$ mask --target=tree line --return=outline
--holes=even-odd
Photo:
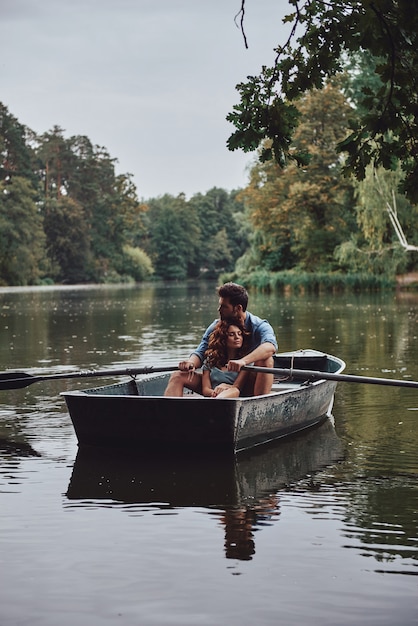
[[[390,170],[368,164],[363,180],[345,177],[342,172],[344,163],[335,146],[347,135],[349,121],[353,115],[352,99],[358,87],[341,77],[321,88],[313,90],[301,97],[294,105],[300,115],[300,121],[294,132],[292,146],[294,150],[310,155],[309,164],[302,165],[293,160],[284,168],[274,159],[259,159],[251,169],[249,183],[241,195],[252,226],[248,251],[237,261],[236,271],[239,276],[262,270],[270,272],[362,273],[391,276],[416,269],[418,259],[418,210],[399,189],[404,174],[398,165]],[[261,150],[269,146],[271,140],[265,140]],[[346,94],[349,83],[351,99]]]
[[[66,137],[59,126],[39,136],[21,123],[0,102],[0,285],[25,285],[29,284],[142,281],[154,277],[169,280],[203,276],[213,278],[223,271],[232,271],[237,258],[245,251],[248,241],[248,233],[241,218],[244,211],[243,202],[238,199],[237,193],[214,188],[204,194],[197,194],[187,200],[183,193],[175,197],[168,194],[141,202],[130,174],[115,174],[116,159],[112,158],[104,147],[93,145],[87,136]]]
[[[353,54],[343,71],[320,87],[309,90],[291,103],[299,123],[293,130],[290,153],[307,155],[306,160],[292,159],[285,166],[269,156],[269,149],[274,151],[273,138],[264,138],[250,170],[247,187],[231,192],[217,188],[186,198],[184,194],[139,200],[136,188],[129,174],[115,175],[115,159],[102,147],[93,145],[86,136],[65,137],[62,129],[57,127],[39,136],[19,122],[4,105],[0,105],[0,285],[56,283],[141,281],[150,279],[181,280],[200,277],[217,278],[221,273],[242,280],[255,273],[276,273],[346,275],[361,273],[376,276],[389,276],[416,269],[418,261],[418,209],[401,189],[406,173],[395,159],[390,168],[367,163],[361,180],[344,175],[345,161],[337,149],[349,132],[355,117],[364,115],[364,92],[379,90],[380,78],[375,74],[376,60],[368,54]]]

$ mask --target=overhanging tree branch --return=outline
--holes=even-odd
[[[234,20],[238,28],[237,20],[240,15],[240,25],[239,27],[241,31],[244,40],[245,48],[249,49],[248,48],[248,45],[246,36],[244,28],[245,8],[245,0],[242,0],[241,7],[240,11],[235,16]]]
[[[264,66],[258,75],[248,77],[247,82],[237,85],[241,101],[226,118],[237,128],[227,141],[229,149],[255,150],[266,141],[270,140],[271,148],[262,152],[263,158],[274,158],[281,166],[295,158],[292,148],[292,136],[297,124],[291,102],[307,91],[322,87],[344,68],[344,55],[350,58],[359,52],[369,52],[376,61],[375,74],[380,77],[381,86],[377,93],[365,88],[362,98],[363,110],[353,109],[352,132],[337,148],[345,154],[345,173],[363,180],[366,166],[371,163],[390,169],[400,163],[405,174],[402,189],[413,202],[418,202],[418,90],[414,67],[418,67],[418,13],[412,10],[408,0],[374,0],[370,2],[355,0],[335,2],[303,0],[288,0],[292,12],[283,19],[284,24],[291,24],[290,33],[285,45],[276,47],[276,57],[271,67]],[[246,0],[242,0],[239,14],[243,36]],[[306,157],[299,160],[306,165]]]

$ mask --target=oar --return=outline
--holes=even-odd
[[[151,367],[133,368],[110,370],[91,370],[69,373],[63,373],[41,376],[43,375],[33,375],[22,372],[8,372],[0,373],[0,390],[17,389],[26,387],[34,383],[47,380],[79,378],[125,376],[133,376],[152,373],[169,372],[178,369],[178,366],[167,366],[165,367]]]
[[[289,377],[290,378],[302,378],[309,381],[322,380],[332,380],[344,382],[372,384],[406,387],[418,388],[418,382],[416,381],[391,379],[342,374],[309,370],[274,368],[268,368],[253,366],[246,366],[242,369],[263,373],[270,373]]]
[[[7,390],[23,388],[37,382],[48,380],[80,378],[101,377],[132,376],[153,373],[160,373],[174,371],[179,368],[176,366],[154,367],[150,367],[119,369],[115,370],[90,370],[78,372],[54,374],[50,375],[33,375],[22,372],[6,372],[0,373],[0,390]],[[370,384],[418,388],[418,381],[401,380],[332,373],[319,371],[294,369],[274,368],[268,368],[253,366],[246,366],[242,369],[263,373],[270,373],[283,376],[290,378],[302,378],[309,381],[322,380],[333,380],[343,382]]]

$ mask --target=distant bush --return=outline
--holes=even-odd
[[[131,276],[136,282],[144,281],[150,278],[154,272],[154,270],[151,259],[141,248],[125,245],[123,248],[123,256],[122,265],[119,274]]]

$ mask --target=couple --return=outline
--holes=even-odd
[[[270,392],[273,381],[273,374],[259,374],[240,369],[244,366],[252,364],[262,367],[274,367],[273,356],[277,349],[277,340],[270,324],[247,311],[248,294],[244,287],[234,283],[227,283],[218,288],[220,319],[213,322],[207,329],[199,345],[189,358],[179,363],[179,371],[172,373],[164,396],[178,397],[182,396],[184,387],[206,396],[220,398],[244,395],[262,395]],[[196,371],[194,371],[204,365],[202,374]]]

